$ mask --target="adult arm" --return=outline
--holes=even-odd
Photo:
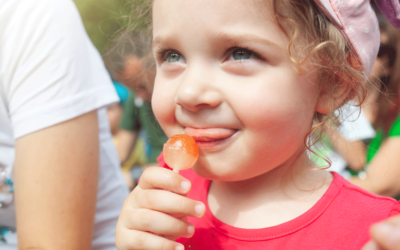
[[[373,159],[370,163],[368,168],[366,172],[367,174],[365,179],[355,178],[351,178],[350,182],[366,190],[379,195],[394,197],[400,194],[400,155],[399,151],[400,145],[400,137],[390,137],[384,141]]]
[[[72,249],[76,250],[91,249],[96,199],[98,172],[99,150],[97,112],[93,111],[67,121],[32,133],[21,137],[16,140],[15,185],[15,200],[19,249],[37,249],[44,250],[59,249]]]
[[[0,57],[2,64],[2,84],[15,142],[16,157],[14,166],[15,202],[19,249],[90,249],[90,244],[95,210],[98,163],[99,138],[96,110],[117,101],[118,99],[99,55],[88,38],[74,3],[68,0],[10,1],[9,17],[4,24],[8,27],[1,36]]]

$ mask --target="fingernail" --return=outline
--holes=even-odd
[[[187,229],[187,233],[190,235],[192,235],[194,232],[194,227],[195,226],[189,225]]]
[[[187,191],[190,187],[191,183],[188,181],[182,181],[181,184],[181,188],[184,190],[182,191]]]
[[[204,206],[203,204],[199,204],[195,206],[195,213],[200,216],[201,215],[202,215],[204,210]]]
[[[184,247],[181,245],[179,245],[175,247],[175,250],[184,250]]]

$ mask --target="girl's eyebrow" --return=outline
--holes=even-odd
[[[230,44],[249,42],[264,44],[264,45],[274,47],[274,48],[279,50],[283,50],[283,48],[275,43],[271,41],[256,35],[247,33],[239,34],[230,34],[224,33],[220,32],[222,33],[211,33],[209,34],[210,38],[219,42],[232,43]],[[154,48],[163,44],[167,44],[177,37],[173,36],[167,36],[161,35],[154,38],[152,43],[152,47],[154,50]]]
[[[155,49],[157,47],[161,47],[161,45],[166,44],[167,44],[171,41],[173,40],[173,36],[165,35],[159,35],[161,36],[154,37],[152,43],[152,49]]]
[[[254,34],[247,33],[239,34],[216,33],[212,34],[211,34],[216,40],[228,43],[233,43],[231,44],[247,42],[259,43],[264,45],[273,47],[276,49],[282,50],[282,47],[271,41],[267,39],[261,37]]]

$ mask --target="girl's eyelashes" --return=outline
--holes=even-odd
[[[156,54],[157,60],[161,62],[162,64],[163,62],[172,63],[181,62],[185,62],[185,60],[183,56],[178,52],[174,50],[166,49],[160,49],[160,50],[156,52]]]
[[[228,54],[229,56],[227,60],[230,61],[243,61],[253,59],[265,59],[258,54],[254,52],[249,49],[240,47],[233,47],[228,50]]]
[[[265,60],[265,58],[261,56],[257,53],[247,48],[240,47],[236,46],[229,48],[226,53],[228,55],[226,61],[244,61],[248,60],[255,59]],[[175,63],[179,62],[184,63],[186,62],[185,58],[181,55],[181,53],[175,50],[169,49],[164,49],[160,48],[156,53],[156,59],[161,63],[167,62],[168,63]]]

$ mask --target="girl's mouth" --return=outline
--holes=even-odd
[[[234,129],[222,128],[200,128],[186,127],[184,130],[186,134],[194,138],[199,148],[208,151],[212,151],[217,150],[225,144],[227,144],[229,140],[228,139],[232,137],[238,130]]]

